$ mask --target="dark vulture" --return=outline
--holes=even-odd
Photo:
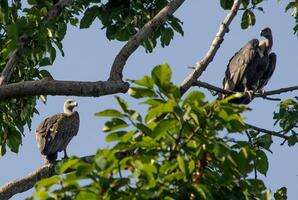
[[[45,156],[45,163],[50,163],[56,160],[58,152],[64,151],[64,158],[67,158],[66,148],[71,139],[78,133],[80,120],[79,119],[79,115],[77,111],[73,111],[74,107],[78,106],[78,103],[74,100],[70,99],[65,101],[64,106],[64,113],[59,113],[47,118],[39,124],[36,130],[35,134],[39,150],[40,150],[41,154]]]
[[[238,92],[247,92],[249,97],[238,98],[231,100],[231,103],[246,104],[250,103],[252,99],[253,93],[257,91],[263,91],[263,89],[268,82],[272,75],[274,71],[276,63],[276,54],[271,52],[273,41],[272,32],[270,28],[267,27],[261,30],[260,35],[265,38],[262,40],[252,39],[233,56],[229,61],[223,82],[223,89]]]

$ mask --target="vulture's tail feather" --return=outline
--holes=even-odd
[[[54,162],[55,160],[56,162],[58,152],[57,154],[57,152],[55,153],[46,155],[44,160],[45,164],[49,164]]]

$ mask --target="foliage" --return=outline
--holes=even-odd
[[[4,69],[12,55],[16,50],[21,49],[20,57],[17,64],[18,66],[14,72],[10,82],[16,82],[40,79],[47,77],[51,77],[51,75],[44,67],[53,64],[56,58],[57,50],[64,56],[63,46],[62,42],[66,34],[68,25],[78,25],[82,28],[89,28],[94,21],[98,20],[106,31],[107,39],[111,40],[126,41],[138,31],[164,7],[170,0],[157,0],[159,1],[147,0],[143,1],[137,0],[128,1],[112,0],[105,1],[97,0],[92,0],[74,1],[66,7],[57,7],[58,0],[51,1],[47,0],[27,0],[27,2],[19,0],[0,1],[0,71]],[[38,113],[35,107],[37,99],[41,99],[44,103],[47,97],[39,96],[38,98],[33,97],[29,98],[8,100],[0,103],[1,116],[0,119],[0,156],[5,155],[7,144],[13,152],[17,152],[22,139],[21,136],[26,125],[30,128],[31,121],[34,113]],[[159,39],[162,46],[164,47],[169,45],[174,36],[174,31],[183,35],[182,22],[173,15],[162,26],[155,31],[153,35],[142,44],[147,52],[152,52]],[[256,20],[253,11],[258,10],[263,11],[263,8],[259,6],[264,0],[244,0],[241,9],[244,10],[242,17],[241,27],[246,28],[254,25]],[[297,3],[294,1],[288,4],[286,11],[290,9],[293,10],[293,15],[297,21]],[[220,5],[225,9],[230,9],[234,0],[220,0]],[[297,24],[293,30],[297,32]],[[18,108],[23,105],[23,111]],[[10,138],[18,138],[17,140],[10,140]],[[6,135],[14,135],[10,137]]]
[[[18,66],[9,82],[16,82],[40,79],[47,77],[51,77],[51,75],[44,67],[52,64],[56,58],[56,52],[58,49],[63,56],[64,54],[62,40],[64,39],[67,29],[68,24],[75,25],[79,23],[81,28],[88,28],[96,17],[100,20],[107,32],[107,39],[115,39],[119,41],[126,41],[134,34],[148,21],[154,17],[156,13],[166,5],[167,0],[156,1],[108,1],[104,3],[99,0],[94,0],[74,1],[74,3],[62,9],[54,4],[59,1],[39,0],[28,0],[28,5],[23,5],[25,1],[17,0],[9,1],[0,1],[0,72],[4,69],[14,51],[21,48],[21,57],[18,62]],[[34,114],[39,112],[35,108],[37,97],[30,97],[32,98],[15,99],[4,101],[0,103],[1,116],[0,119],[0,156],[5,155],[7,146],[14,152],[18,152],[19,145],[21,144],[23,131],[26,124],[30,128],[32,118]],[[158,37],[160,38],[162,47],[169,45],[174,35],[174,31],[178,32],[183,35],[182,22],[177,18],[173,16],[162,26],[156,31],[152,37],[145,41],[143,45],[147,51],[151,52],[156,45]],[[46,97],[38,96],[42,101],[46,102]],[[57,14],[52,17],[56,11]],[[84,14],[81,20],[79,19]]]
[[[179,88],[171,82],[171,68],[166,64],[155,67],[152,71],[151,76],[145,76],[139,80],[131,81],[136,85],[130,89],[131,96],[141,100],[143,105],[149,107],[144,117],[138,112],[130,108],[125,100],[115,96],[121,110],[109,109],[101,111],[94,115],[101,117],[111,117],[104,125],[103,132],[107,133],[106,142],[113,142],[113,147],[109,149],[100,149],[92,159],[83,161],[78,158],[71,158],[59,164],[58,171],[60,175],[43,180],[37,184],[35,198],[43,199],[153,199],[271,199],[271,192],[267,189],[262,180],[250,175],[254,172],[266,175],[268,168],[268,162],[265,148],[261,148],[265,144],[270,148],[270,136],[254,137],[255,142],[247,141],[232,136],[236,132],[242,133],[247,130],[241,114],[246,110],[246,106],[229,104],[227,99],[208,103],[205,99],[204,94],[198,91],[192,91],[185,98],[181,97]],[[286,194],[280,189],[275,196],[281,197]],[[222,134],[223,130],[227,130],[228,134]],[[64,175],[66,171],[74,171]]]
[[[283,130],[285,135],[286,134],[290,132],[290,135],[288,141],[288,146],[292,146],[296,144],[298,139],[297,137],[298,117],[298,97],[293,98],[295,99],[287,99],[280,103],[279,108],[279,112],[275,112],[274,114],[275,124],[279,123],[279,125]]]

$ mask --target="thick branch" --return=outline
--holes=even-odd
[[[197,62],[195,68],[182,83],[180,86],[182,93],[184,93],[192,86],[193,82],[197,80],[206,69],[209,64],[213,59],[216,53],[224,39],[224,35],[229,31],[229,26],[232,21],[236,15],[242,0],[234,0],[233,6],[232,7],[230,11],[220,26],[219,30],[214,39],[208,51],[201,61]]]
[[[3,100],[13,98],[20,98],[29,96],[40,95],[53,95],[80,96],[97,97],[121,92],[124,93],[128,90],[129,84],[125,82],[119,81],[98,81],[94,82],[72,81],[68,81],[50,80],[44,79],[39,81],[28,81],[15,83],[4,85],[0,87],[0,100]]]
[[[32,172],[23,178],[14,180],[4,185],[0,188],[0,199],[2,200],[6,200],[10,198],[15,195],[15,194],[24,192],[32,188],[38,181],[51,176],[55,175],[55,165],[46,165]]]
[[[148,22],[132,37],[130,39],[124,46],[120,51],[115,58],[115,59],[111,68],[109,81],[110,80],[122,80],[123,75],[122,73],[126,62],[131,54],[155,31],[176,11],[182,4],[185,0],[173,0],[161,10],[153,19]]]
[[[12,52],[8,61],[6,64],[6,65],[1,74],[0,79],[0,85],[4,85],[8,83],[13,72],[16,67],[23,52],[25,48],[29,41],[28,42],[28,37],[26,33],[25,33],[19,37],[19,46]],[[46,18],[44,20],[44,24],[45,24],[50,20],[56,17],[58,17],[57,16],[61,10],[63,8],[71,3],[72,3],[73,0],[61,0],[53,6],[48,12],[48,14]]]
[[[26,176],[20,179],[17,179],[10,182],[4,185],[0,188],[0,198],[1,200],[5,200],[9,199],[16,194],[24,192],[34,187],[37,182],[45,178],[47,178],[58,174],[55,170],[56,164],[51,164],[49,165],[45,165],[37,169]],[[79,158],[87,162],[94,156],[86,156],[81,158]]]

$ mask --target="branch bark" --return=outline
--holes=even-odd
[[[8,61],[5,67],[1,73],[0,80],[0,86],[8,83],[11,77],[13,72],[16,67],[23,52],[25,48],[29,41],[28,42],[28,37],[26,33],[25,33],[19,37],[19,46],[12,52]],[[46,18],[44,20],[44,24],[45,24],[49,21],[57,16],[61,10],[63,8],[68,5],[72,3],[73,0],[61,0],[55,4],[48,12],[48,14]]]
[[[24,192],[32,188],[38,181],[51,176],[55,175],[55,165],[45,165],[34,171],[29,174],[23,178],[14,180],[4,185],[0,188],[0,198],[1,200],[5,200],[9,199],[16,194]]]
[[[17,179],[10,182],[4,185],[0,188],[0,198],[1,200],[5,200],[9,199],[16,194],[24,192],[34,187],[37,182],[45,178],[47,178],[58,174],[55,169],[57,163],[53,164],[51,164],[45,165],[28,174],[28,175],[20,179]],[[94,157],[91,155],[92,156],[87,156],[79,158],[87,162],[89,162],[90,158]]]
[[[282,88],[274,90],[266,91],[264,93],[256,92],[254,95],[254,97],[258,97],[263,98],[270,100],[281,100],[278,98],[271,98],[267,97],[270,96],[284,93],[291,92],[298,90],[298,86],[292,86],[290,87]],[[235,94],[237,92],[226,90],[223,89],[205,82],[200,81],[196,81],[194,82],[193,82],[192,86],[196,86],[205,88],[222,94],[227,94],[227,95],[231,94]]]
[[[202,74],[206,69],[209,64],[213,59],[216,53],[224,39],[225,34],[229,31],[229,26],[236,15],[239,9],[240,3],[241,5],[242,0],[234,0],[233,6],[232,7],[230,11],[220,26],[219,30],[216,35],[209,49],[203,59],[196,63],[195,68],[186,78],[182,83],[180,86],[181,92],[184,93],[192,86],[193,82],[197,80]]]
[[[286,140],[290,139],[289,138],[289,136],[282,134],[280,133],[282,132],[278,132],[269,130],[262,128],[249,124],[246,123],[246,126],[256,131],[266,133],[270,135],[282,138]]]
[[[80,81],[70,81],[50,80],[44,79],[37,81],[27,81],[15,83],[4,85],[0,87],[0,100],[4,100],[14,98],[20,98],[29,96],[40,95],[53,95],[80,96],[97,97],[121,92],[124,93],[128,90],[129,84],[125,82],[121,81],[98,81],[94,82]]]
[[[109,80],[122,80],[124,67],[129,57],[145,40],[167,20],[183,3],[186,0],[173,0],[167,4],[153,19],[148,22],[127,42],[116,56],[111,68]]]

